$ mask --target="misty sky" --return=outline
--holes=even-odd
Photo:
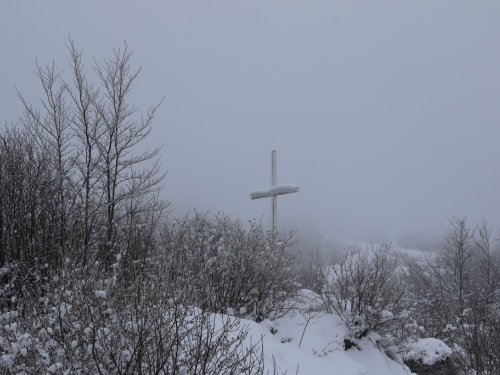
[[[320,233],[368,241],[408,241],[444,234],[449,216],[467,216],[473,225],[483,217],[500,228],[500,2],[496,1],[160,1],[3,1],[0,5],[0,120],[14,123],[22,111],[14,85],[33,103],[43,92],[33,72],[36,58],[42,66],[56,62],[56,68],[70,72],[65,44],[70,34],[90,68],[93,56],[100,61],[126,42],[134,52],[132,63],[143,68],[130,99],[143,110],[165,97],[154,123],[154,130],[144,147],[164,146],[161,153],[163,170],[168,172],[162,197],[170,201],[178,217],[195,208],[201,211],[224,212],[244,220],[255,218],[270,222],[270,199],[250,201],[249,192],[270,185],[270,150],[277,149],[279,183],[297,183],[301,193],[278,198],[279,223],[301,229],[315,227]]]

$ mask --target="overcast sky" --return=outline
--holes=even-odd
[[[56,62],[56,68],[69,71],[66,43],[70,34],[90,67],[94,55],[99,62],[126,41],[134,53],[132,64],[144,67],[130,98],[143,110],[165,97],[154,123],[154,130],[144,147],[164,145],[161,156],[163,170],[168,172],[162,196],[170,201],[177,217],[196,207],[199,211],[224,212],[244,220],[255,218],[270,222],[270,199],[250,201],[250,191],[270,185],[270,150],[277,149],[279,183],[296,183],[301,193],[278,198],[279,223],[289,226],[318,229],[320,233],[367,241],[402,241],[417,237],[425,239],[446,232],[448,216],[467,216],[472,225],[483,217],[499,228],[500,222],[500,2],[496,1],[175,1],[2,1],[0,5],[0,112],[2,121],[15,121],[22,111],[14,85],[33,103],[43,92],[33,72],[36,58],[42,66]]]

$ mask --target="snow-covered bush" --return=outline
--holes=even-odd
[[[474,371],[480,374],[491,374],[500,372],[500,362],[497,352],[500,345],[500,253],[494,242],[491,227],[484,221],[474,228],[468,227],[465,218],[450,218],[451,229],[445,237],[442,248],[437,255],[409,263],[406,268],[407,299],[413,302],[413,314],[424,327],[427,336],[437,338],[447,343],[453,351],[453,361],[465,374]]]
[[[458,369],[452,362],[452,358],[453,350],[441,340],[433,338],[422,338],[408,345],[405,353],[403,357],[404,361],[409,368],[419,374],[424,374],[428,373],[448,375],[457,373]]]
[[[231,219],[226,216],[211,218],[206,214],[195,213],[194,217],[170,223],[165,227],[161,246],[168,263],[168,273],[172,283],[185,286],[189,291],[193,304],[213,312],[226,313],[237,316],[251,317],[257,321],[278,316],[286,311],[290,300],[295,294],[297,289],[295,267],[295,258],[286,249],[292,242],[293,233],[285,234],[264,231],[260,222],[250,222],[250,229],[245,230],[240,221]]]
[[[472,303],[474,307],[464,309],[464,310],[457,326],[457,334],[453,339],[454,358],[460,365],[460,367],[467,370],[472,369],[479,374],[493,374],[500,373],[500,357],[498,354],[500,346],[500,305],[489,305],[484,297],[486,297],[477,291],[475,296],[471,296]]]
[[[118,264],[114,269],[114,274],[105,276],[107,267],[102,267],[96,262],[93,267],[72,269],[71,261],[62,266],[60,272],[46,283],[45,295],[36,300],[29,298],[17,300],[16,310],[6,311],[0,317],[0,373],[11,374],[62,373],[89,374],[168,374],[258,374],[262,372],[262,358],[259,343],[250,344],[246,341],[247,329],[240,326],[238,318],[213,314],[189,304],[188,289],[175,289],[169,282],[166,264],[160,257],[149,261],[145,273],[143,265],[135,275],[135,282],[127,286],[119,282],[122,270]]]
[[[423,338],[409,345],[407,352],[404,357],[405,361],[410,361],[420,362],[425,365],[432,365],[439,361],[443,361],[450,357],[452,353],[452,349],[448,347],[445,343],[438,339],[432,338]]]
[[[398,254],[393,252],[391,245],[385,245],[363,249],[353,246],[349,247],[346,254],[341,259],[334,259],[333,265],[324,269],[322,276],[323,282],[322,298],[328,311],[338,313],[350,328],[351,336],[347,339],[353,342],[364,336],[372,329],[382,335],[390,334],[395,328],[396,322],[401,319],[405,319],[403,299],[404,289],[399,276],[400,272]]]

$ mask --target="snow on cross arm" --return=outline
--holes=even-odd
[[[268,189],[259,189],[254,191],[250,193],[251,199],[257,199],[274,196],[287,194],[294,193],[298,192],[299,190],[298,186],[294,184],[279,184],[272,187]]]

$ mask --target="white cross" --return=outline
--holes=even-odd
[[[272,203],[272,226],[273,230],[276,230],[277,222],[277,196],[280,195],[299,192],[299,188],[294,184],[282,184],[278,185],[277,182],[276,154],[276,150],[272,150],[271,155],[271,187],[268,189],[262,189],[256,190],[250,193],[251,199],[258,199],[267,197],[271,197]]]

